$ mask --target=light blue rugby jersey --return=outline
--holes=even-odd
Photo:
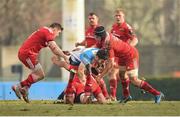
[[[84,50],[80,55],[80,59],[81,61],[84,65],[91,64],[92,60],[94,59],[96,54],[99,49],[97,48],[88,48]]]
[[[71,56],[71,60],[75,63],[80,64],[81,62],[85,65],[90,64],[94,58],[96,54],[99,49],[97,48],[81,48],[80,50],[76,51],[70,52]]]

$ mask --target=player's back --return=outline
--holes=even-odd
[[[116,37],[111,34],[110,35],[110,48],[112,48],[114,50],[115,56],[119,57],[123,57],[123,58],[128,56],[132,56],[134,49],[134,48],[125,42],[121,40],[120,40]]]
[[[46,27],[43,27],[39,29],[31,34],[25,41],[22,45],[20,49],[20,51],[27,51],[35,54],[40,53],[38,52],[42,49],[41,48],[47,47],[48,38],[52,38],[53,37],[53,33]]]
[[[81,61],[86,65],[86,64],[90,64],[94,58],[96,54],[99,49],[97,48],[87,48],[81,53],[80,57]]]

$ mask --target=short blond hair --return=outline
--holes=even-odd
[[[120,8],[118,8],[115,10],[115,14],[119,13],[123,13],[125,16],[125,12],[124,9]]]

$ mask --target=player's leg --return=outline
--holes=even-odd
[[[132,98],[130,94],[129,86],[130,82],[129,78],[126,73],[126,69],[125,66],[120,66],[119,69],[119,76],[121,80],[122,88],[122,92],[123,96],[121,101],[119,102],[123,103],[127,103],[126,102],[131,100]]]
[[[76,92],[75,101],[73,102],[78,103],[83,103],[82,100],[83,102],[84,94],[85,94],[84,91],[85,86],[84,81],[83,81],[77,77],[76,76],[75,82],[76,80],[75,86]]]
[[[66,93],[65,93],[64,97],[64,101],[66,104],[70,104],[73,105],[74,103],[75,97],[75,93],[68,93],[70,94]]]
[[[140,79],[138,79],[138,72],[139,60],[138,51],[135,55],[134,59],[127,62],[127,67],[128,65],[127,70],[127,74],[129,77],[131,81],[131,83],[140,88],[154,95],[155,97],[155,103],[160,103],[161,99],[162,96],[163,98],[163,94],[159,91],[154,88],[148,83],[147,82]]]
[[[74,72],[70,72],[69,75],[69,79],[67,87],[65,93],[71,94],[75,93],[75,90],[73,86],[73,81],[75,74]]]
[[[63,90],[59,96],[58,96],[57,100],[54,101],[54,104],[57,104],[65,102],[64,101],[65,90],[64,92]]]
[[[97,99],[98,103],[103,104],[107,102],[106,99],[103,94],[101,88],[99,86],[97,86],[97,88],[93,91],[93,93],[96,99]],[[98,85],[98,84],[97,84]]]
[[[68,67],[69,73],[70,71],[68,84],[66,89],[66,93],[71,94],[69,93],[74,93],[73,80],[75,76],[75,74],[77,74],[78,69],[80,62],[74,62],[71,58],[70,56],[69,62],[70,60],[70,65]]]
[[[26,57],[22,56],[24,57],[19,57],[23,64],[27,66],[32,72],[28,75],[27,79],[24,80],[20,82],[20,84],[12,86],[12,88],[15,92],[17,94],[21,93],[20,94],[22,95],[23,99],[27,102],[29,102],[28,95],[28,90],[31,86],[33,83],[38,82],[38,81],[43,79],[45,75],[41,65],[40,62],[39,64],[35,57],[31,56],[33,57],[29,56],[31,57]],[[18,91],[19,93],[17,93]]]
[[[101,78],[99,83],[98,81],[98,83],[99,85],[105,98],[108,99],[109,99],[109,96],[106,85],[103,78]]]
[[[84,92],[85,92],[84,97],[82,101],[84,103],[88,103],[91,98],[92,92],[93,85],[92,87],[93,84],[92,81],[93,83],[93,79],[91,75],[89,74],[85,74],[87,75],[86,78],[86,82]]]
[[[119,71],[118,64],[119,59],[117,58],[115,58],[115,61],[116,65],[114,66],[113,67],[109,73],[109,78],[110,92],[110,97],[112,101],[116,101],[116,97],[117,87],[117,77],[116,77]]]
[[[109,71],[109,78],[110,92],[110,97],[112,101],[116,101],[116,97],[117,87],[117,80],[116,76],[119,70],[119,69],[114,67],[114,69],[113,67],[110,73]]]
[[[131,74],[130,80],[131,78],[131,83],[140,88],[146,91],[147,92],[148,92],[155,96],[155,103],[160,103],[162,97],[164,96],[161,92],[154,88],[147,82],[140,79],[139,80],[137,76],[133,76],[132,73],[133,75],[132,71],[133,72],[132,70],[128,72],[131,72],[127,74]]]

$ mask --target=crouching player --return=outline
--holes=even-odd
[[[87,49],[82,49],[71,52],[70,53],[70,59],[69,57],[70,64],[68,64],[63,61],[58,60],[56,57],[53,57],[52,59],[53,63],[59,66],[59,67],[63,67],[67,70],[70,71],[70,76],[69,80],[68,85],[65,92],[66,102],[71,103],[71,105],[74,101],[73,100],[74,96],[73,96],[76,91],[74,87],[74,76],[75,76],[82,80],[87,77],[84,75],[84,71],[88,69],[85,68],[85,66],[89,66],[91,65],[93,61],[98,61],[93,59],[104,59],[104,57],[106,53],[102,50],[100,50],[96,48],[85,48]],[[101,89],[95,79],[93,79],[89,82],[91,82],[92,92],[100,103],[105,103],[106,101],[103,94],[102,93]],[[89,97],[86,99],[84,99],[79,102],[83,103],[88,103],[89,101]]]

